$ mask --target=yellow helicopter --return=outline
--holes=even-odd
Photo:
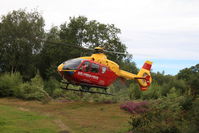
[[[93,93],[108,94],[109,96],[109,93],[100,92],[96,92],[90,91],[90,88],[94,87],[95,88],[100,88],[106,91],[108,86],[112,84],[118,77],[123,78],[129,80],[135,80],[137,81],[139,85],[141,90],[144,91],[149,87],[152,81],[152,78],[150,72],[152,66],[152,62],[150,61],[146,61],[138,73],[139,74],[135,74],[122,70],[118,64],[108,59],[104,52],[107,52],[101,47],[95,47],[94,52],[91,56],[85,57],[81,57],[69,60],[66,61],[60,64],[57,69],[62,78],[67,81],[67,85],[65,89],[68,90],[79,91]],[[69,89],[68,87],[69,83],[70,84],[81,86],[81,90]]]

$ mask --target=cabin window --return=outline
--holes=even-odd
[[[77,70],[78,67],[84,59],[78,58],[74,59],[72,59],[64,62],[63,65],[64,63],[63,70]]]
[[[91,68],[91,72],[98,73],[99,71],[99,65],[94,63],[92,63]]]
[[[80,68],[80,70],[83,70],[84,72],[88,72],[90,67],[90,62],[86,61],[85,61]]]
[[[106,67],[102,67],[102,73],[105,73],[107,69]]]

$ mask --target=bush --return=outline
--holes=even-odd
[[[131,83],[129,89],[131,90],[130,95],[130,99],[140,99],[142,95],[142,93],[138,84],[137,83],[135,84],[136,83]]]
[[[53,92],[52,97],[55,98],[63,97],[63,90],[59,88],[57,88],[53,90]]]
[[[0,76],[0,95],[1,97],[12,96],[19,98],[25,99],[28,100],[37,100],[45,102],[49,101],[50,98],[47,92],[45,91],[44,90],[43,81],[39,75],[38,74],[29,82],[23,83],[22,78],[22,76],[18,73],[9,74],[11,73],[5,73]]]
[[[14,91],[16,97],[21,98],[27,100],[37,100],[41,101],[45,103],[49,101],[50,100],[50,96],[48,94],[44,89],[43,81],[39,75],[38,74],[29,82],[27,82],[22,84],[16,89]]]
[[[199,114],[199,99],[195,99],[194,101],[193,99],[192,105],[190,109],[190,111],[188,111],[186,118],[189,123],[189,125],[187,129],[185,131],[189,133],[195,133],[199,131],[199,116],[198,118]]]
[[[199,129],[199,122],[198,124],[199,119],[198,114],[199,116],[199,101],[198,99],[192,100],[186,96],[183,96],[170,99],[172,98],[163,98],[155,101],[150,104],[151,105],[149,109],[145,113],[137,115],[132,115],[130,120],[129,123],[131,127],[130,131],[134,133],[196,133]]]
[[[148,103],[145,101],[141,102],[127,102],[123,104],[120,105],[120,109],[122,109],[130,113],[134,114],[138,114],[146,112],[148,109]]]
[[[51,96],[53,96],[58,97],[56,96],[54,95],[57,95],[58,90],[59,91],[61,91],[60,87],[60,83],[55,79],[52,78],[44,82],[44,90]],[[56,94],[54,94],[55,92]]]
[[[100,103],[111,104],[119,102],[118,101],[117,97],[115,96],[102,95],[96,94],[95,95],[91,94],[90,93],[91,96],[89,97],[93,98],[89,100],[92,101]]]
[[[169,93],[167,95],[168,98],[174,98],[179,97],[179,92],[175,90],[177,89],[174,87],[172,87],[169,91]]]
[[[1,75],[0,78],[0,97],[13,96],[15,96],[16,91],[15,93],[15,91],[19,89],[20,85],[23,83],[22,80],[22,76],[18,73],[11,73],[13,74],[7,73],[5,73]]]

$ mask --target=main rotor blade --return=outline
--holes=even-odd
[[[121,55],[132,56],[132,54],[119,52],[111,51],[104,50],[104,52],[109,53]]]
[[[61,42],[50,41],[42,39],[39,39],[39,40],[44,42],[47,43],[59,45],[64,45],[68,47],[71,47],[85,50],[90,51],[94,51],[94,49],[87,48],[81,47],[83,46],[73,45]],[[119,52],[104,50],[103,49],[104,53],[116,54],[121,55],[132,56],[132,54]]]
[[[85,48],[80,46],[74,45],[69,44],[61,42],[50,41],[44,40],[40,40],[46,43],[54,44],[59,45],[64,45],[68,47],[78,48],[89,51],[93,51],[93,49]]]

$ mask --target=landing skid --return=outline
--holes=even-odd
[[[101,94],[115,96],[113,94],[105,92],[99,92],[87,90],[81,89],[80,90],[67,88],[61,87],[63,89],[69,91],[83,92],[95,94]]]
[[[101,94],[115,96],[112,94],[105,91],[109,88],[107,88],[98,86],[96,86],[85,84],[76,84],[74,83],[72,84],[68,82],[64,81],[61,82],[67,85],[66,86],[66,87],[60,87],[63,89],[69,91],[83,92],[87,93],[96,94]],[[70,84],[73,85],[79,86],[82,88],[80,89],[72,89],[67,87],[70,85]],[[88,90],[91,88],[94,87],[92,88],[98,88],[103,90],[106,92],[100,92]]]

